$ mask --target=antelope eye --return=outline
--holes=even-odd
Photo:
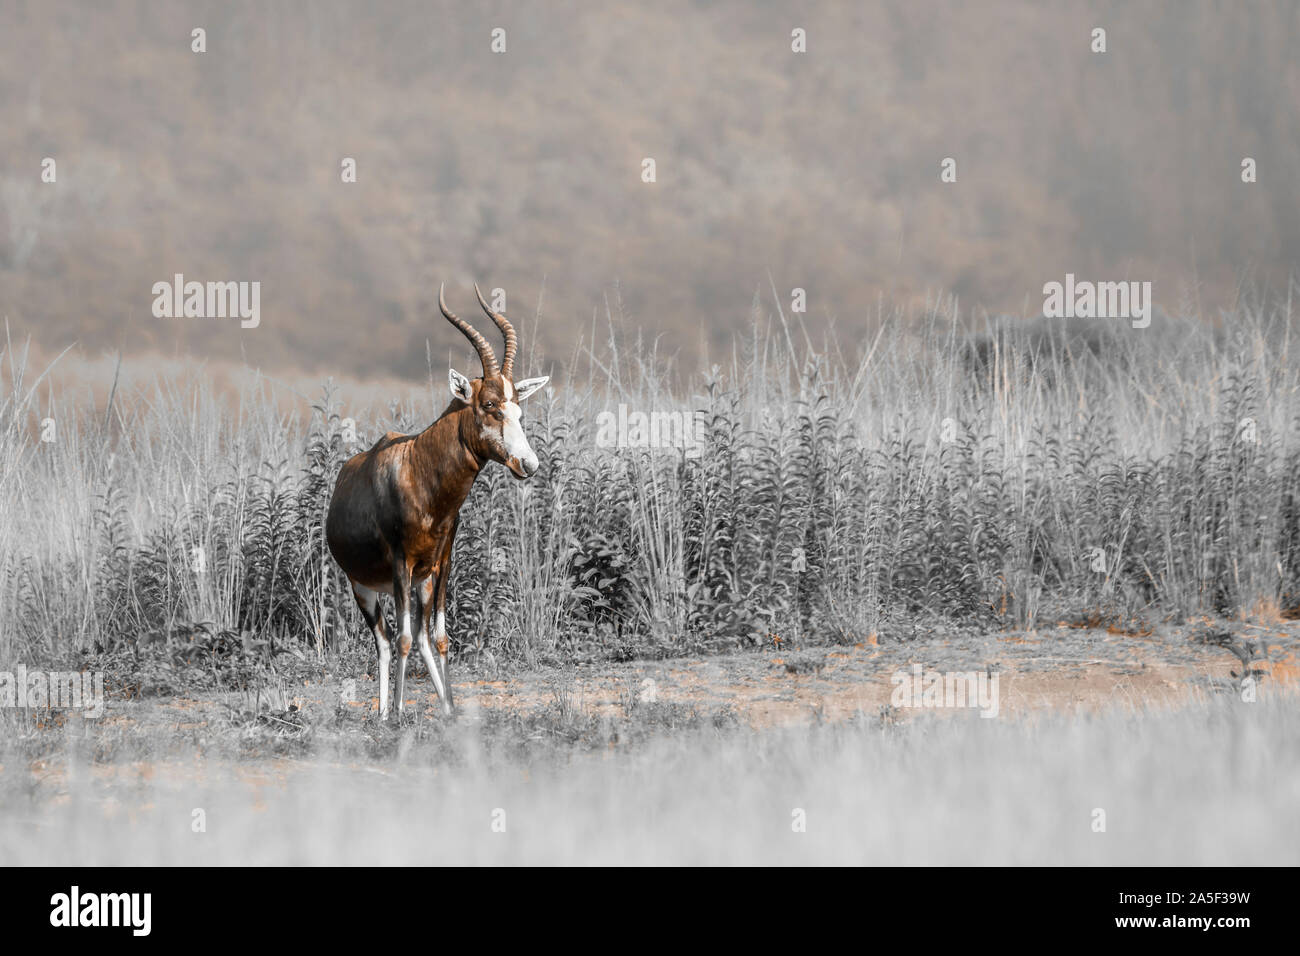
[[[490,401],[485,402],[484,407],[488,409],[491,409],[495,407],[495,402],[488,400]]]

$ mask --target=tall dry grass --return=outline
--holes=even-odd
[[[484,470],[463,510],[449,597],[454,653],[527,661],[692,652],[780,636],[790,641],[849,640],[928,617],[989,627],[1030,627],[1076,613],[1176,618],[1202,613],[1229,615],[1300,604],[1299,372],[1291,359],[1293,316],[1286,302],[1244,305],[1215,327],[1161,316],[1145,331],[1101,319],[1076,327],[985,322],[979,332],[965,331],[950,302],[935,302],[920,322],[881,311],[852,342],[842,329],[815,343],[793,316],[755,317],[752,332],[697,374],[685,374],[651,347],[617,340],[577,351],[562,375],[527,403],[526,426],[543,464],[533,481],[517,484],[495,465]],[[201,374],[117,390],[108,409],[38,380],[12,345],[0,360],[0,649],[3,658],[54,656],[164,637],[199,623],[321,653],[360,634],[360,620],[321,539],[323,517],[339,464],[388,429],[418,430],[445,405],[441,388],[379,408],[353,408],[328,387],[314,405],[284,411],[271,382],[254,379],[237,398],[220,398]],[[596,417],[622,403],[637,411],[697,411],[705,425],[700,453],[600,446]],[[355,422],[358,442],[346,442],[347,418]]]

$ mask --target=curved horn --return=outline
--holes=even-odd
[[[455,315],[446,307],[444,296],[444,286],[440,284],[439,297],[439,306],[444,317],[467,337],[478,353],[482,364],[485,376],[489,376],[497,372],[496,358],[490,345],[484,337],[468,323]]]
[[[475,282],[475,290],[481,307],[501,331],[505,339],[505,354],[502,369],[503,376],[507,379],[513,381],[513,362],[517,348],[517,336],[511,324],[503,315],[492,310],[482,295]]]

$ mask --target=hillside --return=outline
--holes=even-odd
[[[997,4],[895,3],[859,5],[683,2],[607,7],[574,2],[490,4],[486,13],[453,3],[5,3],[0,24],[0,314],[43,347],[195,356],[305,372],[424,379],[428,339],[436,362],[465,346],[434,314],[437,282],[447,280],[453,308],[472,315],[471,280],[508,289],[511,314],[529,317],[526,340],[560,362],[617,300],[618,334],[660,336],[660,351],[694,360],[728,351],[758,291],[808,289],[808,329],[852,343],[878,308],[909,308],[940,292],[959,295],[964,312],[1036,312],[1043,282],[1075,274],[1153,281],[1160,305],[1213,319],[1235,300],[1238,283],[1283,290],[1300,248],[1297,196],[1300,8],[1291,3]],[[192,279],[261,281],[262,323],[253,331],[224,320],[154,319],[150,286],[179,272]],[[1258,159],[1259,183],[1240,183],[1241,156]],[[1089,52],[1089,31],[1107,27],[1108,53]],[[939,161],[957,158],[958,182],[939,183]],[[807,29],[808,53],[790,53],[790,30]],[[341,158],[357,159],[358,182],[340,182]],[[57,184],[40,182],[41,160],[57,159]],[[190,52],[193,27],[207,29],[207,53]],[[641,183],[640,162],[655,157],[658,182]],[[507,52],[491,53],[490,31],[505,28]]]

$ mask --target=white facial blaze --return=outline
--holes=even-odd
[[[502,430],[502,439],[508,457],[517,459],[527,471],[531,472],[537,468],[537,459],[528,442],[521,423],[521,407],[514,401],[515,395],[511,382],[504,382],[505,400],[502,405],[504,420]]]
[[[502,430],[502,436],[508,455],[517,459],[521,462],[532,460],[533,454],[521,424],[521,409],[516,403],[507,401],[503,403],[502,410],[505,419]]]

